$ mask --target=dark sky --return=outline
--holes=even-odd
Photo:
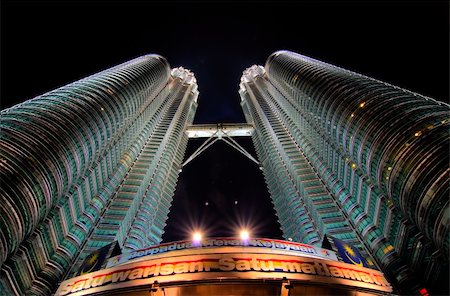
[[[144,54],[157,53],[167,58],[172,67],[182,66],[193,71],[198,81],[200,94],[195,123],[243,122],[244,118],[239,104],[238,85],[243,70],[254,64],[263,65],[270,54],[278,49],[288,49],[447,102],[449,98],[449,6],[447,1],[363,1],[265,2],[224,1],[217,3],[178,1],[150,2],[84,2],[1,1],[1,109],[5,108],[89,75]],[[223,143],[217,143],[187,166],[181,175],[163,239],[167,241],[188,238],[190,230],[196,227],[204,228],[209,236],[233,235],[236,227],[246,224],[256,236],[282,238],[261,172],[255,164]],[[186,157],[202,142],[190,141]],[[255,154],[250,140],[240,139],[240,143]]]

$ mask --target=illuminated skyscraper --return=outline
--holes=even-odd
[[[160,242],[188,139],[183,130],[193,121],[198,93],[196,79],[190,71],[180,68],[170,69],[168,62],[159,55],[146,55],[93,75],[32,99],[1,112],[0,171],[2,184],[0,188],[0,260],[1,272],[0,295],[48,295],[65,276],[73,275],[86,255],[116,240],[123,249],[133,250]]]
[[[366,257],[385,272],[393,283],[405,293],[417,292],[421,284],[437,292],[448,291],[449,211],[449,105],[344,69],[288,51],[279,51],[269,57],[265,66],[253,66],[244,71],[240,86],[241,103],[247,122],[254,125],[253,141],[285,237],[311,244],[318,244],[327,235],[358,246]]]
[[[248,124],[191,126],[197,106],[198,91],[194,74],[180,67],[172,69],[163,57],[156,55],[143,56],[55,90],[1,112],[0,167],[0,261],[1,271],[0,294],[31,295],[49,295],[62,279],[70,278],[85,267],[85,258],[115,241],[125,253],[159,243],[167,217],[189,137],[208,137],[207,141],[184,164],[188,162],[218,139],[226,140],[262,168],[285,238],[317,246],[328,236],[357,247],[372,267],[379,267],[403,293],[417,293],[422,286],[436,293],[448,290],[449,209],[448,205],[449,143],[448,139],[449,105],[292,52],[281,51],[270,56],[265,67],[254,66],[244,71],[240,86],[241,102]],[[241,148],[231,137],[252,135],[258,161]],[[76,283],[70,283],[70,293],[79,291]],[[370,278],[364,278],[365,284],[372,283]]]

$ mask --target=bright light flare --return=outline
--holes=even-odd
[[[250,235],[249,236],[249,232],[246,230],[241,230],[240,234],[240,238],[243,240],[248,240]]]
[[[197,233],[196,231],[193,235],[193,241],[196,242],[200,242],[202,238],[202,234],[201,233],[197,231]]]

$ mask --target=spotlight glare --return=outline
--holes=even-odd
[[[246,230],[241,230],[240,234],[240,238],[243,240],[248,240],[249,238],[249,232]]]
[[[202,238],[202,237],[201,233],[197,231],[197,233],[196,231],[193,235],[193,241],[196,242],[200,242]]]

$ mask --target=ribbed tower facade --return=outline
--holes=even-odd
[[[0,188],[0,237],[1,295],[49,295],[62,279],[73,275],[84,258],[94,250],[115,241],[125,250],[139,249],[160,242],[188,140],[185,130],[186,126],[192,124],[197,105],[198,90],[194,74],[180,67],[172,69],[163,57],[156,55],[146,55],[98,73],[32,99],[1,112],[0,171],[2,184]]]
[[[240,85],[241,104],[248,123],[254,124],[253,140],[284,236],[300,242],[319,245],[326,234],[360,247],[362,253],[384,271],[393,283],[404,293],[417,292],[420,285],[440,293],[442,288],[448,292],[449,210],[449,105],[329,64],[288,51],[278,51],[269,57],[264,67],[255,65],[244,71]]]

